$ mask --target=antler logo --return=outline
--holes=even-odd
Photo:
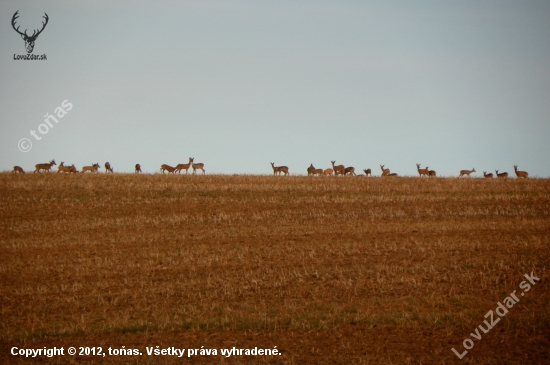
[[[47,13],[44,14],[45,22],[42,22],[43,25],[41,30],[34,30],[33,34],[30,37],[27,33],[27,29],[23,34],[19,29],[19,25],[16,29],[16,20],[19,16],[18,17],[18,12],[17,10],[12,19],[12,26],[15,31],[20,34],[22,38],[25,42],[25,46],[28,54],[32,53],[34,46],[36,40],[39,34],[43,31],[47,24],[49,19]]]

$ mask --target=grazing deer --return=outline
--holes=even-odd
[[[517,169],[517,165],[514,165],[515,175],[516,173],[517,178],[528,178],[528,173],[524,171],[518,171]]]
[[[391,177],[395,177],[399,175],[396,173],[391,173],[388,175],[387,176]]]
[[[51,167],[54,165],[56,165],[55,160],[53,160],[48,163],[38,164],[35,165],[35,169],[34,173],[39,172],[41,171],[39,170],[44,170],[48,172],[50,172]]]
[[[380,176],[386,176],[390,175],[390,169],[384,169],[384,165],[380,165],[382,171],[382,175]]]
[[[19,166],[14,166],[12,173],[25,173],[25,171]]]
[[[162,164],[164,165],[161,165],[160,169],[164,175],[165,171],[168,171],[170,173],[174,174],[175,170],[175,168],[166,164]]]
[[[99,163],[96,163],[91,166],[83,166],[81,173],[85,173],[86,171],[90,171],[92,173],[96,173],[100,167]]]
[[[372,176],[370,167],[369,169],[365,169],[363,170],[366,176]]]
[[[190,158],[190,162],[192,166],[193,170],[193,174],[195,174],[196,170],[200,169],[201,170],[203,171],[203,174],[205,174],[204,165],[203,163],[194,163],[194,158]]]
[[[333,169],[327,168],[329,169],[325,169],[323,172],[323,175],[326,176],[332,176],[333,174]]]
[[[192,160],[193,159],[189,158],[189,162],[186,164],[178,164],[175,169],[175,172],[177,172],[181,174],[181,170],[184,169],[186,170],[186,174],[188,174],[188,170],[192,164]]]
[[[339,165],[335,166],[335,161],[331,161],[333,168],[335,176],[342,175],[346,174],[345,173],[345,168],[343,165]]]
[[[485,170],[484,172],[483,170],[484,178],[491,178],[491,179],[493,178],[493,174],[491,173],[487,174]]]
[[[72,168],[72,166],[65,166],[63,160],[58,167],[58,173],[62,172],[66,173],[70,173]]]
[[[498,178],[502,178],[507,179],[508,175],[508,173],[507,172],[499,173],[498,170],[495,170],[497,177]]]
[[[135,173],[142,173],[141,167],[140,164],[136,164],[135,167]]]
[[[429,170],[428,166],[426,166],[426,170],[428,170],[428,176],[431,177],[436,177],[436,171],[432,170]]]
[[[346,167],[344,171],[344,175],[348,175],[348,174],[352,176],[356,176],[355,169],[354,167]]]
[[[461,170],[460,173],[459,178],[463,176],[469,176],[470,178],[470,174],[473,172],[476,172],[475,168],[471,169],[473,170]]]
[[[421,178],[424,174],[425,175],[429,177],[429,170],[427,166],[425,169],[421,169],[420,166],[420,164],[416,164],[419,175]]]
[[[274,163],[271,163],[272,167],[274,171],[274,175],[280,175],[281,173],[281,171],[284,175],[288,175],[289,174],[289,170],[287,166],[275,166]]]
[[[115,173],[114,172],[109,162],[106,162],[105,165],[105,169],[106,171],[105,170],[106,174],[109,170],[111,173]]]
[[[73,163],[69,168],[70,168],[69,174],[70,173],[78,173],[78,171],[74,165]]]

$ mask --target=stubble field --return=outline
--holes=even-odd
[[[550,260],[550,179],[515,180],[339,177],[331,178],[214,175],[210,176],[116,175],[0,174],[0,289],[0,363],[100,363],[149,364],[182,363],[241,364],[547,364],[550,360],[550,301],[548,264]],[[140,350],[142,356],[68,356],[68,346]],[[147,356],[147,347],[217,349],[217,356]],[[497,322],[487,334],[478,329],[490,310],[494,311],[515,290],[519,301]],[[65,347],[65,356],[28,358],[11,355],[12,348],[36,348]],[[220,349],[275,349],[283,355],[267,356],[222,356]],[[532,271],[541,280],[522,296],[520,285]],[[474,345],[461,360],[450,349],[463,353],[465,338]]]

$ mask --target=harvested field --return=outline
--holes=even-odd
[[[544,364],[550,363],[550,299],[548,266],[550,257],[550,179],[367,178],[363,177],[184,176],[116,174],[66,175],[1,173],[0,271],[0,363],[77,363],[163,364],[167,363],[252,364]],[[12,348],[88,347],[139,349],[143,356],[68,356],[27,358],[9,355]],[[515,290],[519,300],[487,334],[479,330],[480,340],[470,335],[502,301]],[[217,349],[218,356],[147,356],[146,347]],[[275,349],[283,355],[222,357],[220,349],[243,348]],[[520,285],[532,271],[540,280],[521,296]],[[451,348],[463,353],[465,338],[475,344],[460,361]]]

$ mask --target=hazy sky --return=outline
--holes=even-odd
[[[158,172],[160,164],[186,163],[189,157],[205,164],[206,173],[272,174],[270,162],[288,166],[293,174],[304,174],[311,162],[318,168],[329,168],[331,160],[360,170],[370,168],[379,175],[381,164],[402,175],[416,175],[416,162],[445,175],[458,175],[458,170],[475,168],[478,176],[496,169],[513,173],[513,164],[535,176],[550,177],[550,1],[409,1],[280,0],[266,1],[66,1],[0,1],[0,170],[11,170],[15,164],[32,171],[36,163],[54,160],[78,166],[109,161],[117,172],[131,172],[137,162],[145,172]],[[35,42],[34,55],[47,54],[47,61],[14,60],[14,55],[26,55],[24,40],[12,29],[11,18],[18,9],[20,30],[39,28],[45,11],[50,21]],[[67,99],[74,107],[38,140],[30,134]],[[28,137],[33,143],[30,152],[20,152],[17,141]]]

